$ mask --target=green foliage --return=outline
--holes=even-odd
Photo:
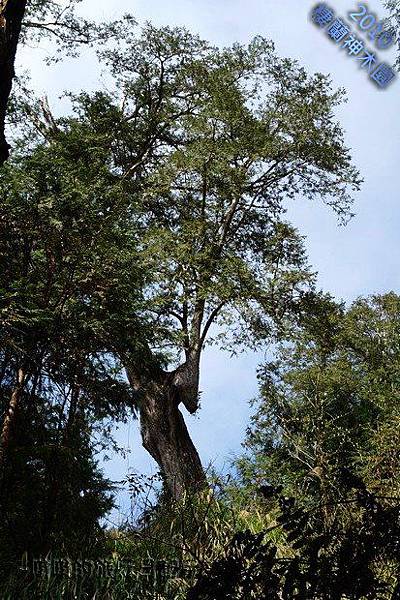
[[[340,488],[340,469],[346,467],[359,473],[372,488],[386,494],[398,494],[399,473],[395,441],[398,422],[398,400],[397,383],[400,371],[399,336],[400,300],[394,293],[357,300],[348,310],[326,299],[320,301],[317,314],[308,313],[300,327],[294,332],[292,340],[279,348],[277,359],[265,365],[259,372],[262,398],[246,443],[254,452],[254,461],[242,463],[249,476],[265,478],[272,484],[282,484],[288,493],[301,497],[316,497],[329,501],[337,496]]]
[[[98,522],[113,506],[112,494],[113,486],[104,477],[94,457],[96,449],[93,424],[83,411],[74,420],[74,424],[64,424],[60,405],[44,395],[33,399],[26,397],[18,413],[18,428],[14,435],[5,470],[2,477],[1,498],[2,514],[7,516],[0,523],[0,560],[4,574],[12,572],[20,565],[22,556],[26,552],[33,556],[45,555],[52,551],[63,556],[81,557],[83,547],[86,555],[98,557],[106,549],[106,538]]]
[[[79,556],[90,548],[93,555],[132,560],[137,567],[145,560],[183,561],[190,573],[157,590],[160,598],[294,598],[375,598],[389,578],[389,562],[397,567],[398,509],[381,500],[398,492],[398,399],[400,299],[393,294],[356,301],[349,309],[312,294],[313,280],[299,232],[284,218],[288,200],[321,199],[345,222],[350,217],[351,195],[361,184],[333,112],[345,95],[332,89],[329,79],[319,74],[310,76],[294,61],[277,57],[272,43],[262,38],[220,50],[182,29],[145,27],[140,34],[130,18],[115,26],[115,38],[103,36],[98,55],[111,74],[109,91],[74,96],[71,116],[55,119],[45,102],[19,102],[13,115],[27,119],[12,161],[0,171],[0,403],[5,412],[20,368],[27,377],[13,424],[1,500],[11,520],[0,525],[4,563],[26,550]],[[104,534],[98,524],[111,505],[111,488],[96,465],[96,451],[112,444],[109,434],[112,420],[129,418],[145,400],[136,379],[194,357],[197,370],[201,350],[208,339],[234,352],[243,347],[256,347],[273,335],[284,337],[275,359],[260,369],[261,401],[247,440],[252,454],[240,461],[241,481],[231,487],[185,496],[177,504],[160,495],[156,507],[147,507],[141,521]],[[17,590],[20,597],[132,598],[131,581],[122,578],[104,581],[44,579],[4,584],[2,598]],[[65,26],[85,42],[89,26],[67,11]],[[39,1],[30,5],[42,19],[62,17],[55,5]],[[221,326],[221,336],[212,338],[214,324]],[[128,367],[132,386],[128,386],[122,370]],[[388,550],[384,539],[392,534],[394,541]],[[155,596],[144,586],[141,598]]]
[[[321,526],[324,517],[319,507],[306,511],[292,498],[282,496],[279,491],[270,488],[267,495],[262,491],[266,499],[276,498],[279,502],[280,514],[277,525],[286,533],[288,551],[284,557],[270,541],[265,542],[264,534],[255,535],[247,530],[235,535],[207,571],[200,573],[196,582],[187,595],[188,600],[228,598],[234,599],[269,598],[312,600],[338,600],[350,598],[357,600],[370,598],[386,600],[396,598],[399,590],[399,574],[398,549],[400,542],[399,516],[400,508],[398,504],[379,501],[375,495],[369,492],[362,481],[348,472],[345,484],[354,494],[352,501],[361,511],[360,520],[354,520],[349,527],[343,527],[339,520],[333,521],[328,528]]]
[[[259,36],[247,46],[236,45],[220,50],[182,29],[144,27],[140,33],[128,18],[119,33],[98,49],[98,57],[109,69],[112,83],[109,93],[81,94],[73,98],[73,114],[56,120],[45,102],[25,103],[16,108],[30,123],[17,147],[14,175],[6,174],[5,200],[13,211],[16,197],[19,213],[13,216],[14,222],[26,209],[32,232],[41,239],[33,257],[43,259],[34,283],[49,281],[44,269],[52,274],[54,256],[48,249],[48,235],[62,259],[62,271],[74,293],[61,305],[71,312],[71,345],[89,344],[81,351],[84,356],[108,352],[126,369],[133,389],[130,404],[141,408],[157,374],[170,382],[170,392],[193,413],[197,410],[200,355],[205,342],[219,341],[221,346],[235,352],[244,347],[256,347],[274,334],[281,334],[294,314],[300,310],[306,291],[314,283],[307,263],[301,236],[284,218],[287,200],[319,198],[333,208],[343,222],[350,216],[351,196],[361,182],[333,112],[343,99],[343,91],[333,91],[329,79],[319,74],[311,77],[294,61],[277,57],[272,43]],[[52,319],[54,306],[47,305],[48,315],[29,291],[31,315]],[[166,453],[152,440],[152,455],[157,458]],[[221,335],[213,340],[214,326],[219,324]],[[60,284],[51,274],[51,289]],[[21,288],[29,290],[30,281],[23,280]],[[162,371],[167,367],[178,367],[174,373]],[[37,221],[43,220],[44,227],[37,231]]]
[[[288,598],[391,598],[399,576],[398,551],[400,536],[398,529],[399,468],[397,434],[398,424],[398,384],[400,369],[399,336],[400,298],[393,293],[357,300],[348,308],[336,304],[328,297],[313,298],[290,337],[277,350],[277,358],[260,368],[261,397],[246,442],[248,453],[238,463],[240,478],[230,495],[245,502],[254,504],[258,513],[275,514],[278,508],[282,513],[276,521],[286,534],[286,539],[280,538],[280,552],[292,562],[283,587]]]
[[[77,554],[81,552],[83,539],[94,550],[103,542],[98,520],[112,507],[109,482],[103,479],[94,455],[105,446],[114,447],[110,434],[113,420],[126,419],[128,414],[135,414],[135,399],[123,376],[118,357],[109,353],[115,349],[115,335],[119,332],[119,344],[127,352],[133,352],[132,338],[140,334],[135,309],[141,302],[141,270],[135,257],[132,222],[126,215],[126,203],[118,192],[119,184],[103,166],[102,158],[93,153],[90,160],[86,151],[79,152],[76,130],[51,145],[39,144],[29,156],[18,156],[0,172],[0,273],[0,401],[2,414],[6,414],[19,368],[25,372],[24,388],[11,425],[11,438],[1,476],[1,506],[11,519],[0,524],[4,560],[13,560],[25,551],[48,551],[55,548]]]
[[[183,352],[199,351],[215,322],[232,331],[232,344],[225,334],[220,342],[235,352],[241,343],[250,346],[269,335],[275,321],[282,325],[286,314],[295,308],[305,288],[312,283],[300,235],[284,218],[286,200],[300,197],[323,199],[344,221],[350,216],[351,194],[361,183],[343,141],[343,132],[334,117],[334,108],[343,101],[343,91],[332,91],[329,79],[321,75],[309,76],[296,62],[276,57],[272,42],[256,37],[247,48],[238,44],[220,51],[183,29],[145,27],[140,34],[128,21],[123,32],[98,50],[99,59],[109,66],[109,74],[115,82],[109,93],[83,94],[75,98],[75,118],[53,120],[45,109],[41,122],[35,106],[27,110],[49,143],[78,143],[78,154],[87,153],[88,161],[99,160],[102,195],[113,195],[118,181],[142,229],[138,239],[139,258],[150,278],[146,289],[151,327],[159,333],[158,348],[179,358]],[[106,170],[114,182],[107,181]],[[71,156],[77,148],[70,146]]]

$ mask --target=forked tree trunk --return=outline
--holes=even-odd
[[[126,370],[131,386],[140,399],[137,403],[139,412],[143,446],[157,463],[164,480],[165,489],[175,500],[179,500],[185,491],[193,492],[204,488],[208,483],[197,451],[191,439],[182,414],[179,408],[181,402],[192,415],[198,408],[199,364],[199,352],[188,353],[186,362],[172,372],[166,372],[156,364],[149,350],[144,354],[141,369],[136,365],[129,364]]]
[[[175,500],[179,500],[185,491],[193,492],[206,487],[206,477],[197,451],[191,439],[182,414],[179,409],[175,389],[166,385],[151,384],[140,406],[140,413],[141,433],[144,447],[158,464],[167,490]]]

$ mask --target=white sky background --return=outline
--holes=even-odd
[[[335,216],[330,209],[319,204],[299,200],[288,210],[291,220],[307,238],[307,246],[311,265],[318,271],[320,287],[347,301],[373,292],[400,291],[400,272],[398,263],[400,200],[397,189],[398,179],[400,124],[399,110],[400,78],[384,91],[378,90],[369,80],[367,73],[359,69],[359,63],[329,39],[325,33],[309,21],[309,14],[316,0],[121,0],[112,4],[104,0],[84,0],[81,13],[97,20],[117,18],[128,11],[141,22],[150,20],[157,25],[183,25],[219,46],[237,41],[247,43],[254,35],[262,35],[275,41],[278,54],[298,59],[308,71],[330,73],[335,86],[347,88],[349,101],[337,111],[347,134],[346,142],[352,149],[354,160],[365,180],[361,192],[357,194],[354,209],[356,216],[346,228],[338,227]],[[222,468],[233,454],[239,453],[250,413],[248,402],[257,392],[255,372],[260,356],[245,355],[235,360],[215,349],[206,351],[202,364],[202,409],[197,417],[185,416],[204,465],[213,460],[215,467]],[[69,60],[49,68],[44,66],[42,60],[44,52],[39,49],[24,49],[19,56],[19,64],[31,70],[36,90],[47,93],[54,108],[59,104],[58,96],[65,90],[95,89],[101,85],[98,71],[91,57],[85,53],[80,60]],[[121,479],[129,467],[141,472],[154,472],[154,463],[141,448],[137,422],[120,430],[117,437],[120,444],[133,450],[126,461],[116,457],[105,467],[111,479]],[[354,0],[335,0],[328,2],[341,18],[357,7]],[[386,16],[380,1],[369,1],[369,8],[381,18]],[[377,51],[381,60],[391,63],[395,54],[393,50]]]

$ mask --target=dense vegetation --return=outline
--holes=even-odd
[[[351,216],[352,193],[362,184],[334,113],[344,96],[323,74],[310,76],[296,61],[278,58],[271,42],[257,37],[249,45],[218,49],[185,30],[146,26],[140,31],[132,17],[99,27],[76,18],[73,7],[59,14],[56,5],[43,1],[28,4],[21,40],[34,33],[58,37],[71,53],[82,43],[94,45],[100,63],[108,69],[108,90],[71,96],[71,113],[55,118],[46,100],[37,100],[27,89],[13,95],[8,114],[13,153],[0,170],[0,527],[1,599],[45,598],[292,599],[400,599],[399,379],[400,373],[400,299],[394,292],[357,300],[349,307],[317,291],[300,232],[285,217],[288,201],[322,200],[344,224]],[[187,429],[181,407],[194,414],[199,408],[200,357],[207,342],[231,352],[269,347],[271,360],[259,368],[260,391],[242,455],[227,479],[205,471]],[[106,479],[98,461],[102,451],[116,447],[112,434],[114,424],[138,418],[144,447],[159,465],[159,484],[131,474],[126,481],[141,516],[116,527],[109,519],[116,484]],[[50,30],[42,27],[48,15],[56,19]]]

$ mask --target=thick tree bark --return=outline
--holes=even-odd
[[[8,100],[11,92],[12,82],[15,75],[14,65],[18,42],[26,6],[26,0],[0,0],[0,166],[8,159],[10,147],[5,138],[5,120]]]
[[[179,500],[185,491],[196,491],[206,485],[206,479],[198,453],[191,439],[182,414],[178,407],[173,389],[169,389],[164,386],[160,388],[155,383],[148,392],[140,407],[141,434],[144,448],[148,451],[159,466],[167,489],[174,499]]]
[[[163,476],[166,489],[174,499],[179,500],[186,491],[196,491],[206,487],[206,477],[197,451],[191,439],[182,414],[178,404],[183,403],[192,414],[198,407],[198,386],[199,374],[198,359],[188,361],[172,373],[167,373],[159,369],[144,373],[131,368],[127,369],[128,377],[133,388],[140,396],[138,404],[143,445],[157,463]]]

